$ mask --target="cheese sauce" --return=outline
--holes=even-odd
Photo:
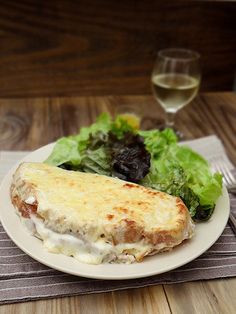
[[[115,260],[124,263],[131,263],[135,261],[135,257],[131,254],[127,254],[127,252],[123,252],[129,250],[140,253],[141,252],[145,252],[151,248],[151,246],[140,242],[134,243],[130,243],[114,245],[107,243],[102,239],[92,243],[80,235],[80,238],[72,234],[60,234],[50,229],[45,226],[43,220],[39,218],[35,215],[31,213],[30,219],[21,217],[21,219],[26,227],[30,232],[32,234],[43,240],[44,246],[49,252],[56,253],[61,253],[70,256],[74,257],[81,262],[91,264],[99,264],[103,262],[111,262]]]

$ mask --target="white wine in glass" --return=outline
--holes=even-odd
[[[174,119],[177,111],[191,102],[196,95],[198,91],[201,77],[199,63],[199,54],[193,51],[182,49],[167,49],[159,51],[153,71],[151,80],[153,89],[154,96],[166,112],[166,116],[165,127],[170,127],[175,129],[179,136],[182,134],[176,130],[174,126]]]

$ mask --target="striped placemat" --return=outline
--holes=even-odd
[[[62,296],[87,294],[148,286],[152,285],[184,282],[196,280],[231,277],[236,276],[236,238],[229,225],[227,225],[223,233],[216,243],[206,252],[198,258],[190,263],[178,269],[159,275],[140,279],[112,281],[89,279],[65,274],[47,267],[34,260],[21,251],[9,238],[0,223],[0,304],[18,302],[46,298],[50,298]],[[18,160],[27,154],[27,152],[0,152],[0,181],[9,168]],[[236,197],[231,195],[231,210],[236,214]]]

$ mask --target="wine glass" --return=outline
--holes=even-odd
[[[175,115],[180,109],[190,103],[197,94],[199,88],[201,77],[201,73],[199,63],[200,56],[197,52],[185,49],[174,48],[159,50],[153,70],[151,79],[153,92],[156,99],[165,111],[165,127],[174,129],[179,137],[182,138],[183,134],[175,128],[175,122],[174,124]]]

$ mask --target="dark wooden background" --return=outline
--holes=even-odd
[[[0,97],[23,97],[67,95],[145,94],[150,93],[150,74],[157,50],[168,47],[185,47],[199,51],[202,56],[203,79],[202,90],[207,91],[232,90],[236,64],[236,3],[232,2],[204,1],[170,1],[128,0],[124,1],[104,0],[83,0],[79,1],[63,0],[52,1],[32,0],[0,0]]]

